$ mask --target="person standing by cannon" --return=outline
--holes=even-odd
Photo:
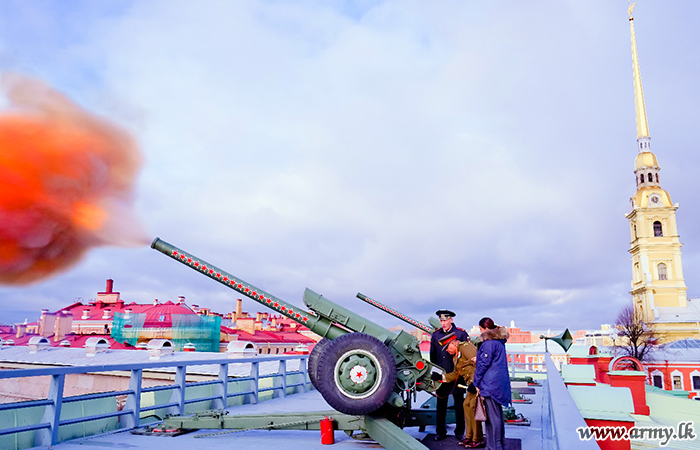
[[[511,400],[511,391],[506,350],[505,345],[509,335],[506,327],[496,325],[490,317],[484,317],[479,322],[482,342],[478,349],[476,365],[473,381],[469,386],[468,390],[475,391],[483,397],[487,416],[486,425],[486,443],[489,450],[504,450],[505,435],[503,407],[508,405]]]
[[[465,424],[463,405],[465,390],[457,386],[464,381],[459,377],[453,381],[442,384],[436,391],[437,400],[436,415],[436,433],[435,440],[441,440],[447,438],[446,417],[449,397],[453,396],[456,423],[455,430],[455,435],[458,441],[464,440]],[[450,310],[443,309],[436,311],[442,327],[438,329],[431,335],[430,356],[430,362],[443,368],[447,374],[454,371],[454,365],[453,356],[447,352],[445,338],[452,333],[457,341],[465,342],[470,340],[468,333],[463,329],[454,325],[453,320],[456,314]]]
[[[442,382],[452,382],[461,376],[466,384],[471,384],[476,367],[477,351],[477,347],[471,342],[461,342],[455,339],[454,334],[451,340],[448,335],[446,349],[449,354],[453,355],[455,368],[453,372],[444,375]],[[468,389],[463,405],[463,409],[466,423],[466,434],[463,440],[459,441],[459,445],[468,448],[480,448],[485,446],[481,422],[475,420],[475,415],[474,411],[477,398],[476,389],[473,389],[473,392]]]

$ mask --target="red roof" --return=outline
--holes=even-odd
[[[97,321],[112,320],[115,313],[126,313],[127,310],[134,314],[147,314],[144,325],[146,327],[172,327],[172,314],[194,315],[197,314],[184,304],[174,304],[171,300],[161,304],[137,304],[133,302],[129,304],[120,301],[116,303],[93,302],[87,305],[78,302],[61,309],[56,312],[69,312],[73,317],[73,321]],[[105,310],[109,310],[109,318],[103,318]],[[83,315],[87,311],[88,318],[83,319]]]
[[[256,331],[254,335],[241,330],[232,329],[225,327],[221,327],[224,333],[237,335],[239,341],[250,341],[256,343],[302,343],[307,345],[317,343],[312,339],[297,332]]]
[[[64,340],[69,342],[71,348],[83,348],[87,339],[94,337],[105,338],[109,343],[111,349],[132,349],[135,347],[127,346],[114,340],[108,335],[97,335],[93,334],[89,335],[83,335],[69,334],[60,341],[54,341],[53,336],[46,337],[48,338],[51,347],[59,347],[61,342]],[[0,337],[5,341],[10,339],[14,341],[14,345],[19,346],[27,346],[31,338],[37,336],[33,334],[26,334],[18,339],[14,333],[8,333],[0,332]]]
[[[113,303],[106,303],[100,302],[85,304],[78,302],[56,311],[57,312],[63,311],[71,313],[74,321],[79,320],[91,320],[102,321],[105,310],[110,310],[109,320],[113,319],[113,313],[124,313],[128,310],[135,314],[142,313],[155,306],[151,304],[137,304],[133,302],[127,305],[123,302]],[[86,319],[82,319],[83,315],[86,310],[89,317]]]
[[[278,338],[275,333],[263,331],[256,331],[255,334],[251,334],[242,330],[234,330],[234,334],[238,335],[238,340],[242,341],[261,342],[268,343],[277,342],[275,343],[283,342],[282,339]]]
[[[299,333],[295,332],[275,332],[274,334],[279,337],[283,341],[290,342],[294,342],[307,344],[316,343],[314,339]]]
[[[177,305],[170,301],[163,304],[154,305],[144,311],[146,315],[144,325],[144,329],[149,327],[154,328],[168,328],[172,327],[172,315],[196,315],[196,313],[186,307],[181,305]]]

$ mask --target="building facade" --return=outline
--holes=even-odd
[[[630,252],[633,270],[631,288],[631,293],[635,310],[645,322],[652,325],[660,343],[682,339],[700,337],[700,310],[697,304],[687,299],[681,256],[681,245],[676,220],[677,204],[673,204],[669,193],[661,187],[660,168],[656,155],[652,152],[650,136],[646,113],[634,30],[633,19],[630,15],[638,153],[636,157],[634,171],[636,191],[630,200],[631,211],[625,215],[629,221],[631,240]]]

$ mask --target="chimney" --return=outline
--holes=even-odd
[[[90,316],[89,311],[90,313],[89,309],[84,309],[81,318],[83,320],[89,319]]]
[[[25,323],[23,324],[17,324],[16,338],[21,338],[26,334],[27,324]]]
[[[106,308],[103,313],[102,319],[109,319],[110,317],[110,312],[111,312],[110,308]]]
[[[54,332],[56,318],[56,314],[48,313],[48,309],[43,309],[42,314],[40,319],[39,334],[41,336],[47,337],[52,335]]]
[[[609,369],[608,376],[611,386],[616,387],[624,387],[631,391],[634,407],[634,413],[641,415],[650,415],[650,410],[646,400],[646,391],[645,387],[646,375],[643,364],[638,360],[632,357],[626,356],[622,356],[614,359],[609,363]]]
[[[183,296],[178,296],[178,299],[177,304],[180,305],[184,305],[185,303],[185,297]]]
[[[262,321],[262,314],[261,312],[257,312],[256,317],[256,321],[258,322]]]
[[[43,326],[46,314],[48,313],[48,309],[42,309],[41,311],[41,315],[39,319],[39,326],[38,330],[40,336],[41,335],[43,334]]]
[[[158,299],[154,299],[153,305],[155,306],[160,304],[159,303]]]
[[[68,333],[72,330],[72,323],[73,317],[71,313],[67,311],[61,311],[56,315],[56,319],[54,331],[54,341],[57,342],[63,340]]]
[[[242,312],[242,299],[237,299],[236,312],[236,318],[241,318],[243,317]]]
[[[105,292],[98,292],[97,294],[96,305],[101,308],[105,304],[114,304],[120,302],[120,293],[113,290],[113,279],[107,279]]]

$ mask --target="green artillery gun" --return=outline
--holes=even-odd
[[[432,372],[442,373],[443,369],[422,358],[417,339],[403,330],[395,333],[329,300],[307,288],[302,299],[309,311],[288,303],[226,272],[215,266],[157,238],[152,242],[151,247],[195,270],[279,313],[307,327],[313,332],[323,337],[309,354],[308,371],[311,382],[331,407],[342,413],[350,415],[366,415],[376,411],[385,405],[409,412],[417,391],[435,392],[436,386],[431,377]],[[396,312],[359,293],[359,298],[428,332],[435,329]]]

